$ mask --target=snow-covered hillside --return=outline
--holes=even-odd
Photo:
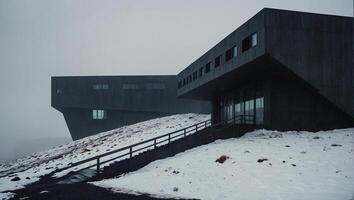
[[[219,140],[213,143],[195,148],[179,154],[174,157],[156,161],[139,170],[116,178],[92,183],[101,187],[105,187],[114,191],[136,194],[147,193],[156,197],[177,197],[215,200],[216,199],[245,199],[249,200],[268,199],[277,199],[312,200],[316,199],[327,200],[347,200],[354,199],[354,129],[339,130],[318,132],[314,133],[308,132],[280,132],[260,130],[249,133],[238,139]]]
[[[85,138],[45,151],[7,163],[0,164],[0,176],[8,175],[6,177],[0,178],[0,193],[4,191],[18,189],[27,184],[37,181],[41,175],[47,174],[58,168],[62,168],[79,161],[85,159],[117,149],[161,135],[210,119],[210,115],[190,114],[180,114],[151,120],[120,128]]]

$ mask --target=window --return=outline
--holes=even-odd
[[[152,90],[164,90],[165,88],[165,84],[163,83],[147,83],[146,86],[147,89]]]
[[[221,56],[219,56],[214,59],[215,67],[216,69],[219,65],[220,67],[220,62]]]
[[[237,57],[238,53],[238,48],[239,47],[235,46],[233,48],[233,57]]]
[[[232,48],[228,50],[227,50],[225,54],[225,61],[228,61],[232,59],[233,55],[233,48]]]
[[[98,120],[102,119],[106,119],[106,111],[104,110],[92,110],[92,119]]]
[[[198,72],[196,71],[194,72],[193,73],[193,81],[196,80],[198,76]]]
[[[251,46],[253,47],[257,45],[257,33],[255,33],[251,35]]]
[[[139,89],[139,85],[134,83],[123,83],[122,85],[122,89],[125,90],[135,90]]]
[[[62,92],[62,89],[57,89],[56,92],[58,94],[62,94],[63,90]]]
[[[237,56],[237,46],[235,46],[226,51],[225,56],[225,60],[226,62],[232,59],[232,58]]]
[[[205,67],[205,73],[209,73],[210,72],[210,68],[211,64],[210,62],[206,64]]]
[[[94,84],[92,88],[94,89],[92,90],[108,90],[109,89],[109,85],[107,84]]]
[[[199,71],[199,77],[201,77],[203,73],[203,68],[200,68]]]
[[[256,124],[263,124],[264,120],[264,97],[259,97],[255,99],[256,107]]]
[[[243,52],[246,51],[251,48],[257,45],[258,42],[257,33],[253,33],[253,34],[246,38],[242,41],[242,50]]]

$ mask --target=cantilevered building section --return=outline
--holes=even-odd
[[[253,120],[246,120],[246,123],[270,129],[283,130],[319,130],[349,127],[353,126],[353,19],[354,18],[271,9],[265,8],[191,64],[178,75],[178,96],[183,98],[212,101],[212,117],[213,123],[222,121],[236,123],[245,123],[245,118]]]
[[[74,140],[123,126],[154,118],[181,113],[210,113],[210,105],[208,102],[192,100],[177,99],[177,76],[92,76],[88,77],[52,77],[52,106],[63,113],[66,122],[72,137]]]

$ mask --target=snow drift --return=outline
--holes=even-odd
[[[348,200],[353,198],[354,190],[354,129],[342,129],[344,130],[323,131],[314,133],[310,132],[281,132],[260,130],[249,133],[242,137],[237,139],[219,140],[213,143],[195,148],[179,154],[174,157],[156,161],[137,171],[115,178],[91,183],[97,186],[104,187],[114,191],[135,194],[149,194],[154,197],[169,198],[223,199],[245,199],[249,200],[256,199],[295,199]]]
[[[15,190],[21,188],[25,185],[39,180],[40,176],[48,174],[58,169],[68,166],[72,163],[89,158],[117,149],[171,132],[210,119],[210,115],[192,114],[180,114],[154,119],[123,127],[68,143],[49,150],[38,153],[6,163],[0,164],[0,176],[6,176],[0,179],[0,192]]]

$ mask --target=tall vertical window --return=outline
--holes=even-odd
[[[239,47],[235,46],[233,48],[233,57],[237,57],[238,53],[238,48]]]
[[[251,46],[253,47],[257,45],[258,38],[257,37],[257,33],[253,33],[251,36]]]
[[[230,97],[227,101],[227,120],[230,121],[233,119],[233,99],[231,98]]]
[[[214,65],[216,69],[219,65],[220,67],[220,62],[221,56],[217,56],[214,60]]]
[[[210,62],[206,64],[205,67],[205,73],[209,73],[210,71],[211,63]]]
[[[102,119],[106,119],[106,111],[104,110],[98,110],[94,109],[93,111],[92,109],[92,119],[98,120]]]
[[[264,120],[264,97],[259,97],[255,99],[256,103],[256,124],[263,124]]]
[[[202,66],[199,70],[199,77],[201,77],[203,73],[203,69]]]

